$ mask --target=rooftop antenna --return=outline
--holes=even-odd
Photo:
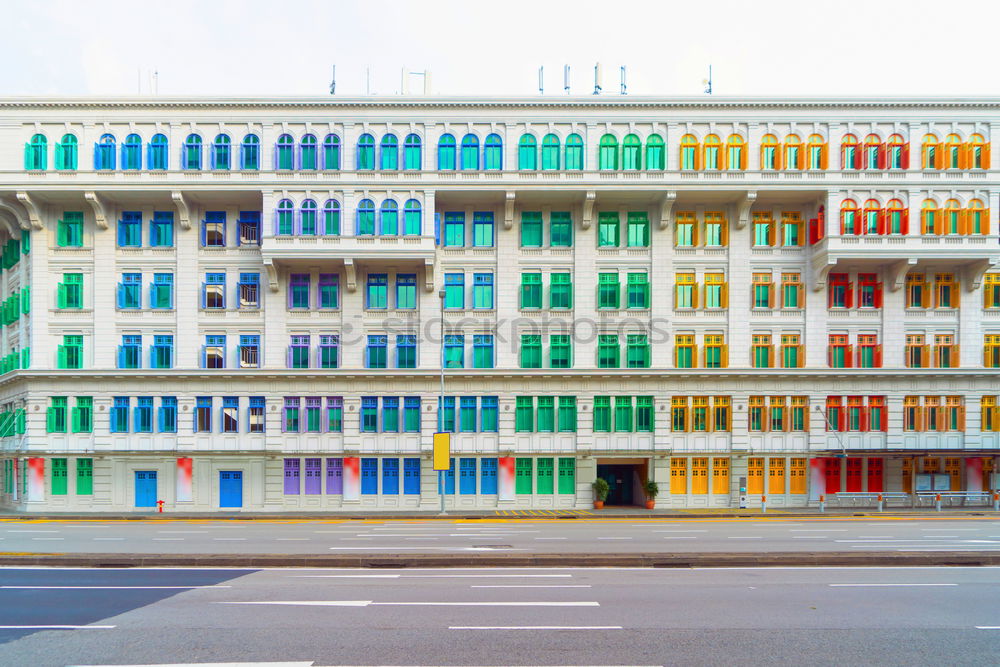
[[[567,63],[564,67],[564,90],[567,95],[570,94],[570,67]]]
[[[601,67],[600,63],[595,63],[595,82],[593,94],[596,95],[600,95],[602,90],[601,83]]]
[[[366,65],[366,95],[371,95],[371,67]]]
[[[709,68],[709,73],[708,78],[703,80],[704,89],[704,93],[710,95],[712,94],[712,66],[710,63]]]
[[[335,63],[332,67],[331,81],[329,88],[329,94],[334,96],[336,87],[336,67]]]
[[[621,65],[620,71],[620,75],[621,79],[620,84],[620,95],[627,95],[626,74],[626,67]]]
[[[401,86],[400,91],[402,95],[408,95],[410,92],[410,76],[417,76],[423,77],[423,94],[428,95],[430,91],[430,84],[431,74],[429,70],[417,71],[410,71],[404,66],[401,71]]]
[[[543,75],[544,67],[540,66],[538,70],[538,85],[539,95],[544,94],[544,73]]]

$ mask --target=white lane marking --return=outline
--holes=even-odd
[[[449,630],[618,630],[623,629],[622,626],[449,626]]]
[[[537,588],[541,589],[558,588],[591,588],[591,585],[470,585],[470,588],[526,588],[533,589]]]
[[[824,529],[790,529],[789,532],[847,532],[848,529],[822,528]]]
[[[669,540],[688,539],[697,539],[697,537],[695,536],[665,536],[661,539]]]
[[[33,537],[32,540],[37,541],[56,541],[63,540],[66,538],[60,537]]]
[[[57,533],[61,531],[55,530],[40,530],[18,529],[9,529],[4,532],[13,533]]]
[[[976,629],[985,630],[1000,630],[1000,626],[975,626]]]
[[[276,538],[276,541],[307,541],[310,539],[308,538]]]
[[[599,607],[600,603],[596,601],[531,601],[523,602],[493,601],[443,602],[433,601],[419,602],[415,601],[399,602],[380,602],[360,600],[305,600],[303,601],[237,601],[215,602],[217,604],[248,605],[320,606],[345,607],[392,606],[464,606],[533,607]]]
[[[610,536],[606,537],[599,537],[596,539],[603,540],[630,540],[634,538],[630,537],[613,537]]]
[[[421,550],[458,551],[470,551],[499,550],[492,547],[462,547],[458,546],[450,547],[420,547],[422,546],[406,547],[399,546],[393,547],[375,547],[360,546],[356,547],[329,547],[328,550],[354,550],[375,552],[380,551]],[[527,549],[514,548],[516,549],[504,548],[503,551],[523,551]]]
[[[727,539],[763,539],[763,537],[761,536],[727,536]]]
[[[145,664],[140,667],[254,667],[312,667],[315,663],[311,661],[307,662],[242,662],[236,663],[171,663]],[[77,665],[74,667],[118,667],[114,665]]]
[[[117,627],[114,625],[0,625],[0,629],[111,629]]]
[[[214,538],[211,538],[215,541],[246,541],[247,538],[241,537],[218,537]]]
[[[889,535],[890,536],[880,535],[858,535],[857,537],[860,539],[896,539],[895,536]]]
[[[94,537],[93,539],[96,541],[100,540],[103,541],[120,541],[126,539],[123,537]]]
[[[205,534],[210,531],[194,530],[160,530],[156,533],[167,534]]]
[[[564,540],[569,539],[566,537],[536,537],[535,540]]]
[[[921,531],[928,532],[934,532],[947,531],[951,532],[960,531],[977,531],[981,529],[977,528],[960,528],[951,527],[947,528],[920,528]]]
[[[650,531],[656,533],[691,533],[695,532],[702,533],[709,531],[706,529],[686,529],[684,530],[656,530]]]
[[[156,590],[162,589],[166,590],[181,589],[198,589],[231,588],[229,585],[198,585],[182,586],[176,585],[166,586],[148,585],[126,586],[100,586],[96,585],[70,586],[43,586],[21,585],[5,585],[0,588],[6,589],[49,590]]]
[[[832,583],[827,586],[834,587],[928,587],[957,586],[957,583]]]
[[[435,537],[406,537],[405,540],[436,540],[439,538]]]
[[[396,579],[402,576],[398,574],[345,574],[343,575],[291,575],[291,578],[391,578]]]
[[[798,535],[794,536],[790,536],[794,539],[829,539],[829,536],[825,535],[811,535],[807,536]]]
[[[153,541],[183,541],[186,539],[181,537],[175,538],[164,538],[160,537],[162,538],[152,538]]]
[[[422,574],[418,575],[404,574],[371,575],[363,574],[358,574],[356,575],[292,575],[291,578],[323,578],[374,577],[429,578],[571,578],[573,574]]]

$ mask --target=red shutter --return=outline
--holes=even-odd
[[[887,168],[887,148],[885,144],[880,144],[877,149],[877,168],[881,170]]]
[[[882,308],[883,302],[883,283],[880,282],[875,284],[874,295],[873,299],[875,308]]]
[[[853,290],[854,288],[853,283],[849,282],[846,286],[845,301],[845,308],[853,308]]]
[[[865,405],[860,407],[860,429],[862,432],[866,432],[870,430],[869,425],[869,421],[870,417],[868,407]]]
[[[881,413],[881,419],[880,430],[883,432],[887,432],[888,415],[888,411],[887,407],[883,402]]]
[[[902,169],[909,169],[910,165],[910,150],[909,143],[905,143],[902,147],[901,152],[901,165]]]
[[[845,367],[850,368],[854,366],[853,351],[853,346],[846,344],[844,357]]]
[[[833,345],[828,344],[828,350],[827,357],[828,367],[833,368]]]
[[[908,209],[903,209],[901,213],[901,218],[900,227],[902,235],[909,235],[909,220]]]
[[[877,218],[876,231],[878,235],[884,235],[887,233],[886,228],[886,221],[887,215],[885,209],[880,209],[878,213]]]
[[[874,367],[878,368],[882,368],[882,345],[876,345],[875,348],[873,363]]]
[[[842,145],[841,150],[841,170],[847,169],[849,167],[846,163],[846,146]]]
[[[856,146],[854,157],[854,162],[853,169],[861,169],[862,167],[863,148],[860,144]]]
[[[838,431],[843,433],[846,429],[846,418],[847,408],[844,404],[840,404],[840,408],[838,412]]]

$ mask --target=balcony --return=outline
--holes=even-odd
[[[891,290],[901,289],[906,273],[919,268],[919,264],[926,263],[941,266],[947,263],[948,269],[961,274],[962,282],[968,292],[978,289],[984,272],[1000,264],[1000,238],[996,235],[974,236],[968,235],[924,236],[918,235],[846,235],[825,237],[810,247],[814,289],[819,290],[825,288],[827,274],[838,267],[877,271],[884,267],[889,269],[888,280]]]
[[[292,267],[314,265],[318,262],[335,264],[344,268],[347,290],[353,292],[356,288],[356,264],[361,263],[410,262],[424,267],[425,290],[432,291],[436,250],[434,236],[264,236],[261,246],[261,254],[271,289],[275,292],[278,287],[276,266],[280,265]]]

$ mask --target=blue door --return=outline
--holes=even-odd
[[[237,508],[242,507],[242,471],[220,471],[220,508]]]
[[[157,495],[157,471],[135,471],[135,507],[156,507]]]

